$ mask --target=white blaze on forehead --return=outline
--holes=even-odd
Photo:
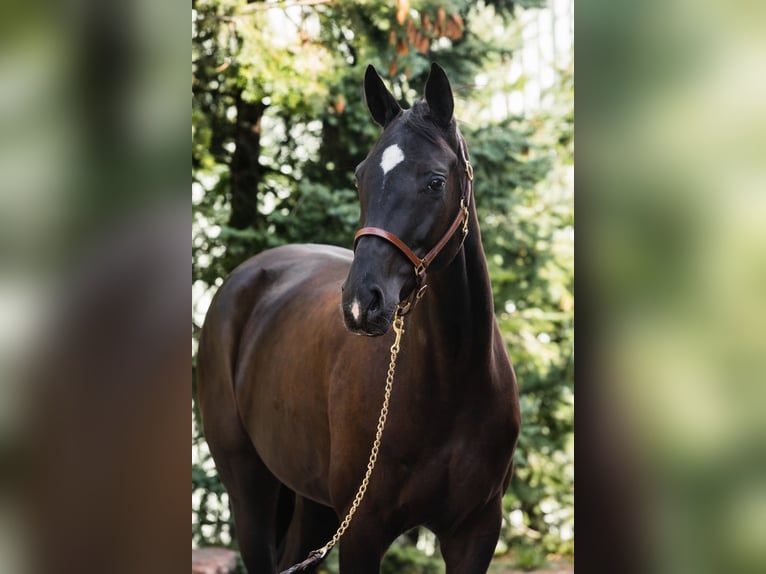
[[[404,155],[400,147],[396,144],[392,144],[384,150],[380,164],[384,175],[385,175],[404,160]]]

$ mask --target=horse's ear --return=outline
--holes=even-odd
[[[432,117],[436,123],[442,127],[448,127],[452,120],[454,109],[454,102],[451,87],[445,71],[437,63],[432,63],[430,73],[425,85],[425,99],[429,105]]]
[[[364,95],[367,106],[375,122],[385,128],[402,110],[392,94],[388,90],[380,77],[372,65],[368,65],[365,75],[364,82]]]

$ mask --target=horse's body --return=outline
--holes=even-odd
[[[318,245],[292,245],[263,252],[237,268],[216,294],[204,326],[198,355],[199,397],[205,432],[221,478],[230,495],[240,548],[250,573],[269,574],[300,560],[331,537],[350,505],[365,471],[375,432],[389,360],[391,293],[408,292],[413,281],[403,273],[407,261],[384,241],[369,236],[358,243],[356,259],[350,250]],[[342,574],[378,572],[382,555],[396,537],[419,524],[437,533],[449,574],[485,573],[499,535],[502,497],[508,485],[519,426],[518,398],[515,377],[493,314],[492,296],[473,203],[465,244],[450,241],[440,264],[442,268],[429,276],[427,293],[406,319],[388,418],[377,463],[367,493],[340,544]],[[367,86],[368,103],[377,120],[371,93],[377,86]],[[380,273],[400,278],[389,287]],[[370,334],[378,337],[354,337],[349,330]],[[373,267],[363,267],[362,252]]]

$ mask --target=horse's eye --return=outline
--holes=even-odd
[[[434,178],[429,182],[428,186],[429,190],[439,192],[444,190],[445,184],[445,180],[441,178]]]

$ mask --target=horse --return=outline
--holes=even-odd
[[[364,75],[364,95],[370,115],[384,131],[354,173],[361,209],[354,250],[319,244],[287,245],[261,252],[234,270],[213,298],[201,333],[198,352],[198,397],[205,436],[222,482],[228,492],[241,556],[250,573],[271,574],[301,559],[329,540],[352,505],[374,442],[395,325],[405,321],[388,415],[375,467],[366,492],[339,544],[341,574],[378,573],[383,555],[397,537],[420,525],[436,534],[448,574],[485,574],[495,550],[502,523],[502,499],[510,480],[520,423],[517,381],[494,313],[492,292],[473,196],[473,174],[466,145],[454,116],[454,99],[446,72],[435,62],[430,69],[423,98],[404,111],[371,65]]]

